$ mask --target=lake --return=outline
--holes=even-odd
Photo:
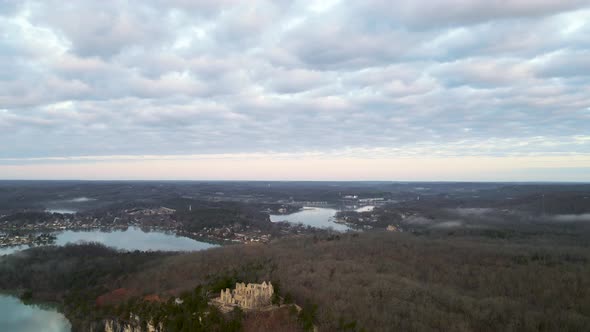
[[[116,230],[107,232],[98,230],[86,231],[65,231],[56,233],[56,245],[63,245],[82,241],[91,242],[99,242],[107,246],[130,251],[134,250],[195,251],[216,247],[216,245],[191,239],[160,231],[145,232],[136,227],[130,227],[125,230]],[[54,332],[71,331],[71,326],[67,319],[53,308],[34,305],[26,305],[14,297],[0,294],[0,331],[21,332]],[[0,255],[8,254],[28,248],[28,246],[21,246],[17,247],[0,248]]]
[[[16,298],[8,295],[0,295],[0,331],[21,332],[69,332],[71,329],[71,324],[63,315],[56,310],[46,306],[30,305],[26,305]]]
[[[370,205],[366,205],[368,206],[365,206],[355,209],[356,212],[370,212],[374,210],[375,206]]]
[[[271,222],[287,221],[293,223],[302,223],[302,224],[320,228],[332,228],[338,231],[345,231],[351,229],[347,226],[342,224],[338,224],[334,222],[335,213],[339,210],[328,208],[304,207],[301,211],[287,215],[270,215]]]
[[[199,241],[165,232],[159,231],[155,231],[145,232],[139,228],[135,227],[130,227],[125,230],[102,231],[98,230],[82,231],[72,231],[70,230],[54,233],[57,237],[55,245],[64,245],[68,243],[76,243],[81,241],[88,242],[98,242],[110,247],[130,251],[136,250],[149,251],[196,251],[216,247],[217,245]],[[10,254],[16,251],[28,248],[28,246],[18,246],[14,247],[0,248],[0,255]]]

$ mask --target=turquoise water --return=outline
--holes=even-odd
[[[11,332],[67,332],[71,331],[71,325],[67,319],[60,313],[49,307],[34,305],[26,305],[16,298],[11,296],[4,295],[0,295],[0,331]]]
[[[153,231],[147,232],[135,227],[130,227],[125,230],[103,231],[98,230],[84,231],[71,231],[71,230],[55,233],[57,237],[55,245],[64,245],[68,243],[91,242],[98,242],[110,247],[130,251],[138,250],[145,251],[195,251],[202,250],[217,246],[209,243],[198,241],[185,237],[159,231]],[[8,254],[28,248],[28,246],[20,246],[16,247],[0,248],[0,255]]]
[[[337,211],[337,210],[329,208],[325,208],[305,207],[303,210],[289,215],[270,215],[271,220],[272,222],[287,221],[293,223],[300,223],[319,228],[332,228],[338,231],[345,231],[351,229],[348,226],[340,224],[334,223],[334,217]]]
[[[131,251],[133,250],[192,251],[202,250],[217,246],[213,244],[202,242],[168,233],[156,231],[152,232],[145,232],[135,227],[131,227],[125,230],[119,230],[107,232],[103,231],[65,231],[57,233],[56,245],[64,245],[68,243],[87,242],[98,242],[114,248]],[[52,308],[33,305],[26,305],[14,297],[0,294],[0,332],[62,332],[71,330],[70,324],[64,316]],[[5,248],[0,248],[0,255],[7,254],[28,248],[28,245],[19,247]]]

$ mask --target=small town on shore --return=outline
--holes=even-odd
[[[77,213],[70,214],[39,212],[18,214],[9,218],[0,215],[0,248],[5,247],[28,245],[33,246],[52,244],[56,237],[56,233],[67,230],[82,231],[100,230],[105,232],[121,230],[125,230],[130,227],[137,227],[146,232],[155,231],[170,233],[201,241],[219,244],[242,243],[268,243],[272,238],[317,232],[321,232],[321,230],[300,224],[281,222],[272,223],[272,229],[264,229],[251,225],[245,225],[237,223],[214,227],[204,227],[197,231],[188,231],[173,216],[176,210],[165,207],[143,209],[139,208],[124,210],[119,213],[108,213],[102,217],[98,217]],[[280,212],[286,212],[291,210],[284,209]]]

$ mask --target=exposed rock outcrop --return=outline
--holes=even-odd
[[[132,319],[133,322],[121,321],[114,319],[106,319],[102,321],[96,323],[92,323],[88,331],[93,332],[163,332],[164,330],[162,324],[158,324],[158,326],[149,321],[144,328],[139,322],[139,317],[136,316],[137,319]]]

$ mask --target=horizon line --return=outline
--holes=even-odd
[[[402,183],[490,183],[525,184],[590,184],[590,181],[575,181],[553,180],[524,180],[520,181],[516,180],[361,180],[314,180],[310,179],[288,180],[279,180],[275,179],[271,180],[261,179],[0,179],[0,182],[274,182],[278,183],[285,182],[315,182],[319,183],[323,182],[358,183],[367,183],[371,182],[378,183],[383,183],[387,182],[404,184]]]

